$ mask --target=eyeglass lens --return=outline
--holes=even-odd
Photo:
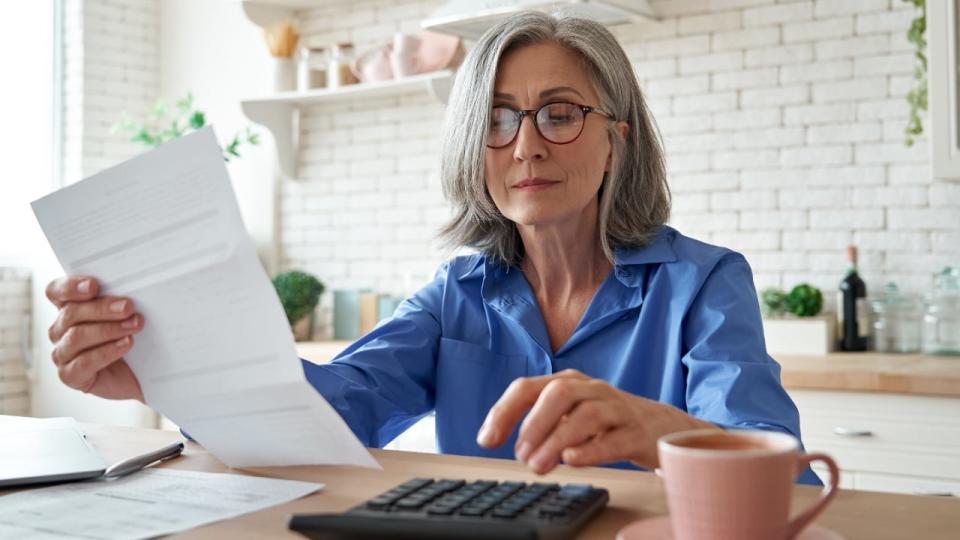
[[[571,142],[579,136],[584,124],[584,112],[580,106],[570,103],[559,102],[547,104],[537,110],[534,116],[536,128],[542,137],[553,143],[562,144]],[[505,107],[493,107],[487,142],[488,146],[498,148],[510,144],[516,136],[525,113]]]

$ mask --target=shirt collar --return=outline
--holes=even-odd
[[[654,239],[646,246],[638,248],[615,248],[614,253],[615,272],[618,279],[625,285],[631,287],[639,287],[640,273],[628,267],[638,265],[664,263],[677,261],[677,257],[672,245],[673,241],[677,234],[676,230],[668,226],[661,226],[655,234]],[[459,282],[484,276],[486,267],[500,275],[509,273],[511,269],[499,267],[485,256],[477,254],[465,267],[458,277]]]

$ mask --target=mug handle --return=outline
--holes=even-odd
[[[836,494],[839,481],[839,469],[835,462],[829,455],[819,453],[798,456],[798,470],[802,470],[814,461],[820,461],[826,464],[829,469],[830,475],[829,483],[823,489],[816,503],[796,517],[788,524],[786,539],[789,540],[794,538],[822,512]]]

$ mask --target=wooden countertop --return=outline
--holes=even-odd
[[[175,534],[175,538],[216,539],[303,538],[287,530],[287,524],[290,514],[310,512],[341,512],[415,476],[530,481],[541,480],[562,483],[590,483],[609,489],[610,505],[578,535],[579,539],[611,539],[618,530],[634,520],[664,515],[667,511],[661,480],[652,473],[599,468],[575,468],[563,465],[545,477],[537,477],[517,461],[379,450],[371,451],[383,467],[382,471],[339,466],[311,466],[229,469],[198,444],[187,443],[183,456],[155,466],[197,471],[224,472],[319,482],[327,485],[322,491],[291,502]],[[960,527],[960,499],[841,490],[832,503],[816,521],[822,527],[835,531],[847,539],[896,540],[907,538],[952,539]],[[91,442],[109,463],[154,449],[180,438],[179,432],[83,424],[83,428]],[[820,490],[807,486],[796,486],[794,490],[793,504],[794,514],[811,503]],[[0,490],[0,496],[10,491]]]
[[[930,356],[915,354],[849,353],[839,352],[823,356],[799,356],[777,355],[776,359],[782,366],[781,378],[784,386],[789,389],[800,389],[895,393],[913,395],[943,396],[960,398],[960,357]],[[346,341],[322,341],[318,342],[301,342],[297,344],[301,356],[318,363],[327,362],[351,343]]]
[[[960,357],[922,355],[918,354],[886,354],[865,352],[867,353],[834,353],[824,356],[793,356],[779,355],[775,357],[782,367],[782,384],[791,389],[806,389],[897,393],[901,394],[960,397]]]

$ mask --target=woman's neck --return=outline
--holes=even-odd
[[[612,266],[603,251],[599,235],[598,214],[596,204],[587,209],[576,219],[549,225],[517,225],[525,252],[521,267],[532,289],[539,300],[552,302],[564,300],[587,292],[590,297],[609,272]]]

